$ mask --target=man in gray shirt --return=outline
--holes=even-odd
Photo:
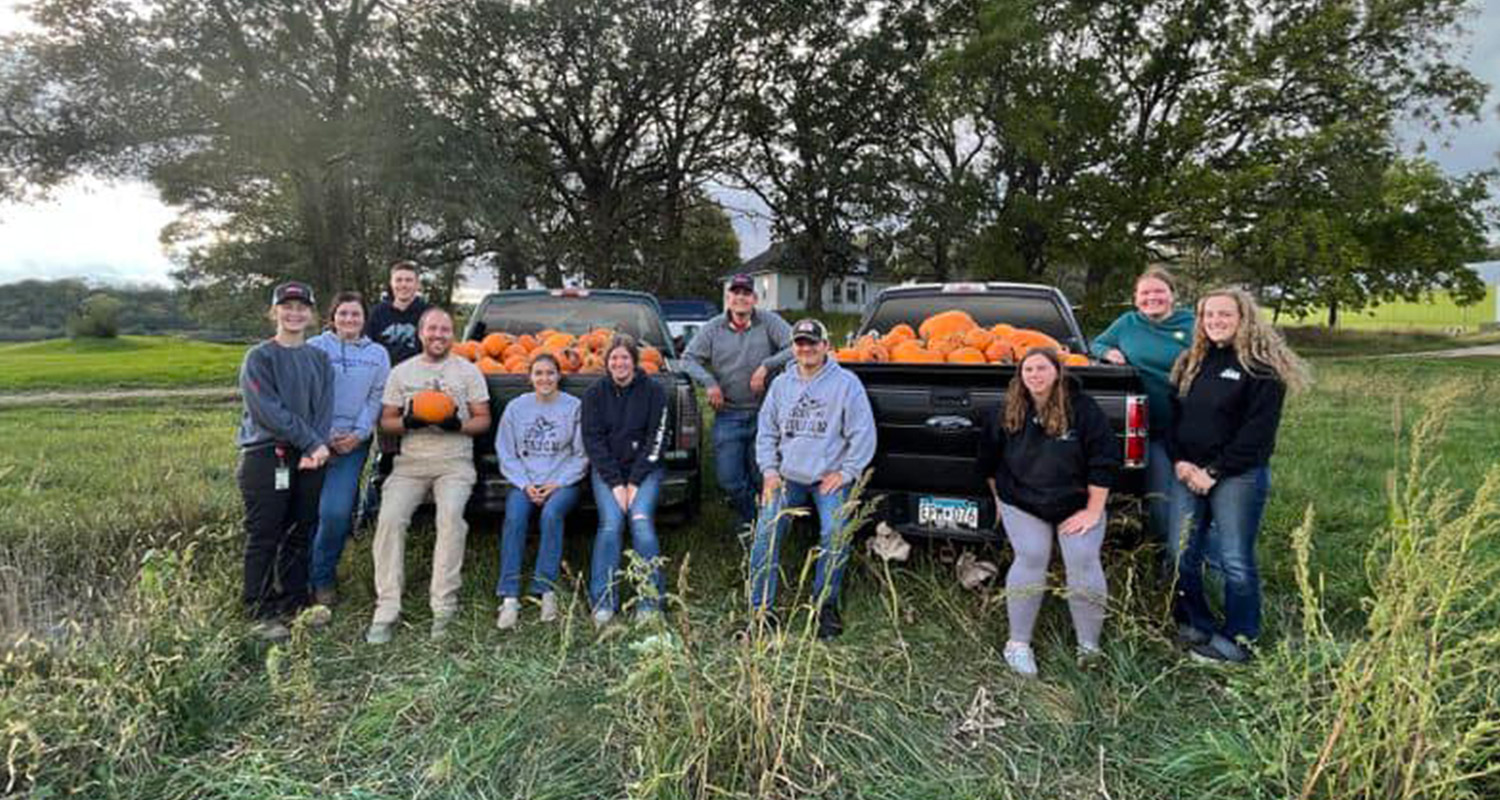
[[[745,525],[755,522],[759,472],[755,460],[757,419],[769,375],[792,359],[790,326],[775,312],[755,309],[757,298],[752,277],[740,273],[729,282],[725,314],[714,318],[696,333],[685,351],[687,373],[704,388],[714,412],[713,441],[717,482]]]

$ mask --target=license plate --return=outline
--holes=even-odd
[[[950,530],[977,530],[979,526],[979,504],[973,500],[927,496],[919,497],[918,524],[925,527]]]

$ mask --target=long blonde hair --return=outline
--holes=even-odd
[[[1181,396],[1185,396],[1200,371],[1202,362],[1213,345],[1204,328],[1204,310],[1207,300],[1216,297],[1229,297],[1236,303],[1240,316],[1240,322],[1232,343],[1240,366],[1248,374],[1264,377],[1268,373],[1294,391],[1305,389],[1312,381],[1307,363],[1291,349],[1277,330],[1264,320],[1252,295],[1242,289],[1230,287],[1214,290],[1201,297],[1197,303],[1192,346],[1177,359],[1170,378]]]
[[[1002,414],[1002,425],[1007,432],[1013,435],[1020,432],[1025,426],[1027,418],[1032,412],[1032,399],[1022,377],[1022,370],[1026,361],[1034,356],[1044,357],[1053,365],[1057,373],[1056,382],[1040,408],[1035,409],[1035,413],[1048,435],[1055,438],[1064,435],[1069,428],[1070,394],[1061,356],[1056,349],[1049,347],[1032,348],[1017,364],[1015,372],[1008,386]]]

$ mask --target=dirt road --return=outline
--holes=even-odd
[[[125,401],[174,398],[220,400],[233,400],[239,397],[238,387],[196,387],[170,389],[164,388],[114,389],[66,391],[49,391],[18,393],[0,393],[0,408],[18,406],[108,402],[118,400]]]

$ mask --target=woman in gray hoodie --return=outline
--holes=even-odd
[[[327,354],[334,371],[332,431],[330,445],[333,455],[329,462],[319,504],[319,520],[311,551],[310,580],[314,604],[330,606],[337,602],[336,570],[350,530],[359,481],[370,449],[373,430],[380,412],[381,397],[391,367],[386,349],[363,334],[366,313],[360,293],[343,291],[334,297],[330,312],[332,329],[309,340],[309,345]]]

